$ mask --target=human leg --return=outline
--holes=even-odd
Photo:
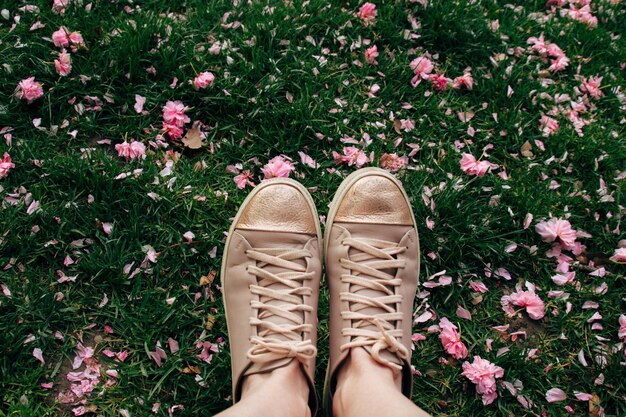
[[[288,365],[274,370],[268,373],[254,374],[247,377],[243,384],[241,399],[231,407],[218,414],[217,417],[311,417],[311,412],[308,404],[309,396],[309,388],[301,368],[295,360]]]
[[[361,348],[353,348],[338,372],[337,383],[333,398],[333,416],[338,417],[427,417],[430,415],[418,407],[401,392],[401,372],[380,364],[373,360],[369,353]]]

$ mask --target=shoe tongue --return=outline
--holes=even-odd
[[[351,224],[346,226],[350,232],[352,238],[371,238],[376,235],[376,239],[392,242],[399,242],[410,228],[402,225],[372,225],[368,224],[358,225]],[[387,296],[388,294],[384,292],[352,284],[349,292],[371,298]],[[386,313],[387,311],[377,307],[365,307],[356,303],[351,303],[351,310],[366,315],[375,316],[379,314]],[[384,350],[379,353],[382,358],[392,363],[402,365],[403,363],[397,355],[387,350]],[[371,322],[361,322],[359,328],[375,332],[380,332],[380,328]],[[352,247],[348,253],[349,257],[353,260],[355,256],[362,254],[363,252]],[[367,280],[378,280],[378,278],[357,272],[355,275]],[[397,275],[397,269],[383,269],[381,271],[394,277]],[[358,262],[363,265],[369,265],[382,259],[375,258],[376,259]],[[397,312],[400,306],[390,304]],[[399,328],[400,324],[393,321],[389,322]],[[371,346],[365,346],[364,349],[371,352]],[[389,286],[387,287],[393,291],[393,287]]]
[[[245,237],[253,249],[270,248],[302,249],[306,243],[311,239],[311,235],[292,233],[243,230],[245,231],[238,231]],[[279,325],[294,325],[295,323],[288,319],[277,315],[267,315],[258,319],[266,320]],[[295,271],[272,265],[266,265],[261,268],[276,275],[296,272]],[[288,302],[267,297],[262,296],[258,301],[274,306],[281,306],[290,305]],[[281,283],[274,283],[265,287],[275,291],[282,291],[291,290],[291,288]],[[271,339],[286,341],[291,340],[286,336],[279,333],[273,333],[267,337]],[[301,258],[290,261],[306,267],[306,262],[305,258]],[[303,322],[305,317],[303,312],[294,312],[300,316]]]

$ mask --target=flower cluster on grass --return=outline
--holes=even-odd
[[[623,140],[626,100],[621,24],[626,16],[623,0],[549,0],[543,3],[435,2],[425,0],[358,2],[246,2],[239,0],[199,2],[95,2],[55,0],[46,2],[10,2],[0,7],[5,102],[0,103],[0,274],[0,346],[7,346],[12,360],[0,365],[0,388],[7,414],[144,415],[214,414],[230,404],[229,348],[219,278],[223,243],[233,215],[250,190],[265,179],[294,177],[309,189],[325,222],[326,208],[342,178],[360,167],[381,167],[401,179],[413,206],[420,236],[422,272],[412,325],[414,401],[431,414],[482,415],[506,410],[512,415],[625,415],[623,370],[626,356],[626,315],[622,303],[626,252],[624,198],[626,151]]]

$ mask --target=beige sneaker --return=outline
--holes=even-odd
[[[305,188],[294,180],[280,178],[262,182],[250,193],[241,206],[231,226],[225,247],[221,271],[221,275],[231,354],[233,393],[233,403],[240,401],[244,376],[268,372],[287,365],[295,360],[299,362],[310,388],[310,404],[312,415],[316,413],[317,403],[313,382],[315,368],[317,328],[317,310],[321,269],[321,233],[318,216],[313,200]]]
[[[324,389],[324,408],[332,416],[332,395],[335,389],[337,371],[352,348],[363,348],[379,363],[402,372],[402,393],[410,398],[412,388],[411,349],[412,314],[419,273],[419,243],[416,225],[410,202],[400,182],[386,171],[376,168],[365,168],[357,171],[348,176],[340,186],[330,206],[325,231],[326,274],[330,289],[330,357]]]

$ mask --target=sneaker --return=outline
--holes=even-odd
[[[278,178],[262,182],[250,193],[241,206],[231,226],[224,250],[221,272],[221,279],[231,353],[233,398],[234,404],[240,400],[244,378],[249,375],[268,372],[298,361],[310,387],[309,405],[314,416],[317,406],[314,383],[317,329],[317,309],[321,271],[321,232],[317,212],[311,196],[303,186],[291,179]]]
[[[419,267],[419,242],[414,215],[408,198],[400,182],[386,171],[376,168],[365,168],[352,173],[341,184],[330,206],[325,231],[326,272],[330,290],[330,357],[324,390],[324,408],[332,416],[332,395],[336,387],[336,374],[352,348],[364,348],[377,363],[402,371],[402,393],[410,398],[412,389],[411,352],[411,339],[413,304],[418,283]]]

